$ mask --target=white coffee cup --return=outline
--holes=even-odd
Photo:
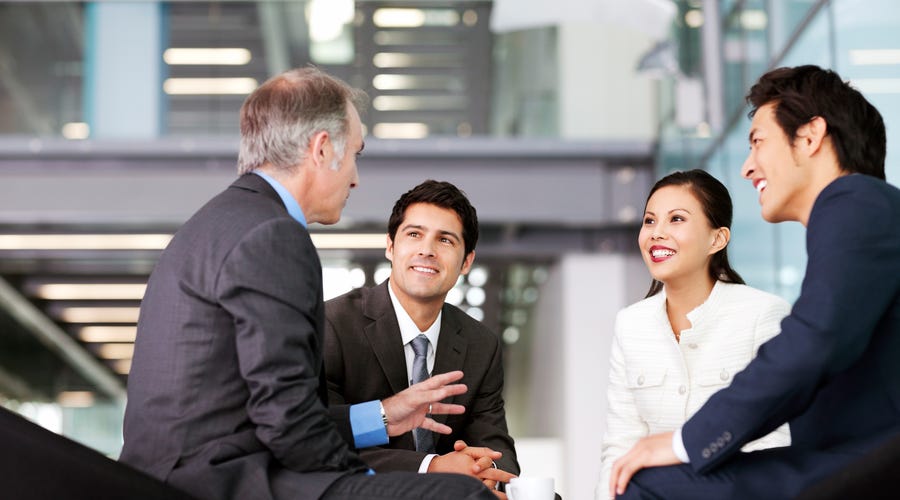
[[[510,480],[506,490],[509,500],[555,500],[554,479],[551,477],[518,477]]]

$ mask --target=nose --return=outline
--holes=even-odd
[[[354,165],[353,174],[351,181],[350,187],[351,189],[356,188],[359,184],[360,180],[359,182],[358,168]]]
[[[419,245],[418,254],[424,256],[435,256],[434,245],[432,240],[428,238],[422,238]]]
[[[664,239],[665,237],[665,233],[663,229],[662,224],[657,223],[654,227],[653,231],[651,235],[651,239],[656,240]]]
[[[756,168],[752,152],[747,157],[741,168],[741,176],[747,179],[751,179],[754,173]]]

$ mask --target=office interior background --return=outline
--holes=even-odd
[[[504,340],[507,414],[526,475],[551,475],[564,498],[592,499],[604,422],[608,350],[616,310],[642,298],[650,281],[635,245],[646,193],[656,178],[676,169],[705,168],[728,185],[736,206],[730,257],[749,284],[794,300],[806,262],[802,227],[794,223],[771,225],[761,221],[754,189],[738,174],[747,152],[746,90],[767,68],[811,63],[835,69],[865,94],[884,115],[888,133],[887,181],[900,180],[900,160],[893,146],[900,143],[900,4],[893,0],[393,0],[302,0],[294,1],[194,1],[0,2],[0,404],[115,458],[121,446],[121,422],[138,308],[147,276],[172,233],[206,200],[226,187],[236,175],[239,106],[255,85],[288,68],[313,64],[367,91],[372,100],[363,118],[368,136],[356,188],[338,225],[311,227],[323,261],[326,297],[382,281],[389,272],[384,250],[387,217],[397,197],[426,178],[452,181],[469,194],[483,227],[473,270],[447,298],[493,329]]]

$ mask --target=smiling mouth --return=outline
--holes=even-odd
[[[437,270],[431,268],[418,266],[412,266],[411,269],[418,272],[429,274],[437,274]]]
[[[754,187],[755,187],[758,193],[761,193],[767,186],[767,180],[763,179],[756,183]]]
[[[665,260],[675,255],[676,251],[668,248],[660,247],[652,247],[649,252],[652,262],[660,262]]]

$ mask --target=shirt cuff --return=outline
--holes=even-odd
[[[690,463],[690,459],[682,440],[682,428],[680,427],[673,432],[672,441],[672,448],[674,453],[679,460],[683,463]]]
[[[422,461],[418,470],[418,473],[427,473],[431,462],[438,454],[428,454]]]
[[[388,443],[389,441],[386,428],[382,419],[380,401],[376,400],[358,404],[350,406],[350,423],[354,438],[355,447],[358,449],[381,445]]]

